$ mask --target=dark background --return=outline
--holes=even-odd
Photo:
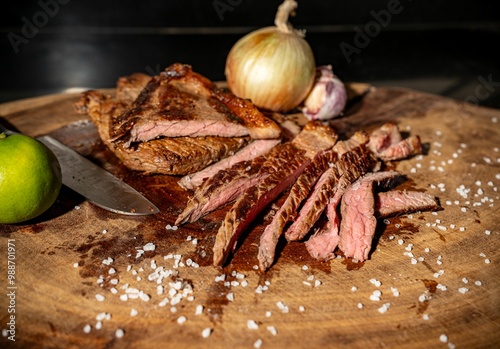
[[[275,13],[282,0],[155,0],[142,1],[136,0],[31,0],[14,2],[8,7],[3,7],[0,16],[0,70],[0,102],[58,92],[73,88],[90,88],[113,87],[118,77],[135,72],[156,73],[175,62],[191,64],[194,70],[214,80],[223,80],[225,59],[232,45],[245,34],[255,29],[273,24]],[[498,47],[500,43],[500,14],[496,1],[424,0],[400,0],[398,8],[402,11],[393,14],[383,25],[377,23],[375,14],[387,13],[388,5],[398,0],[340,0],[336,1],[316,0],[298,0],[297,15],[290,20],[296,28],[307,30],[306,37],[315,54],[317,64],[333,64],[334,72],[343,80],[412,88],[500,109],[500,76]],[[356,47],[356,30],[370,30],[373,34],[358,52],[347,57],[341,50],[341,44]]]

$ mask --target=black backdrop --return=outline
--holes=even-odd
[[[254,29],[273,24],[275,12],[282,0],[144,0],[103,0],[24,0],[3,6],[0,16],[0,102],[62,91],[71,88],[90,88],[113,87],[118,77],[135,72],[155,73],[174,62],[189,63],[197,71],[214,80],[224,80],[225,57],[237,39]],[[500,109],[500,55],[496,54],[500,41],[500,14],[496,1],[424,0],[337,0],[298,0],[297,15],[290,20],[296,28],[306,30],[306,37],[314,51],[318,64],[332,64],[336,74],[346,81],[359,81],[381,85],[404,86]]]

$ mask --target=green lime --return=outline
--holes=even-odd
[[[55,201],[60,191],[62,183],[62,178],[60,165],[54,153],[42,143],[35,139],[25,135],[6,135],[0,132],[0,224],[6,224],[17,223],[29,220],[38,216],[47,210]]]

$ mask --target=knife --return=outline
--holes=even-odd
[[[132,215],[145,215],[158,213],[159,209],[136,190],[110,173],[79,154],[75,151],[50,136],[45,135],[35,138],[47,146],[56,156],[61,166],[63,184],[86,198],[94,204],[102,208],[119,214]],[[4,132],[8,135],[17,133],[7,129],[0,124],[0,132]]]

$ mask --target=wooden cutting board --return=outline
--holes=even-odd
[[[380,221],[370,260],[357,264],[343,258],[322,262],[311,260],[301,241],[281,246],[276,264],[265,274],[255,270],[258,238],[270,215],[259,217],[227,267],[220,269],[210,266],[214,237],[226,209],[221,209],[196,223],[172,229],[176,217],[186,203],[188,194],[177,186],[178,178],[166,176],[143,176],[126,170],[99,142],[92,126],[73,111],[72,104],[79,97],[74,94],[61,94],[0,105],[1,120],[29,135],[52,134],[138,189],[161,209],[161,213],[153,216],[132,217],[117,215],[96,207],[68,189],[63,189],[56,203],[48,212],[29,224],[0,225],[1,286],[0,307],[1,347],[26,348],[258,348],[366,348],[491,348],[500,345],[500,197],[500,111],[473,106],[436,96],[397,88],[369,88],[356,86],[367,93],[355,97],[346,116],[332,123],[344,137],[359,128],[369,129],[385,121],[394,120],[406,134],[419,134],[426,147],[426,155],[390,164],[408,178],[402,187],[426,192],[438,196],[444,210],[417,214]],[[8,258],[15,262],[15,283],[7,284]],[[9,340],[10,315],[14,315],[15,342]],[[380,300],[373,300],[379,290]]]

